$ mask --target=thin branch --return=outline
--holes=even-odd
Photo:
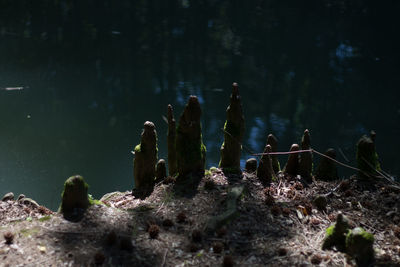
[[[252,155],[254,156],[273,155],[284,155],[300,153],[306,153],[308,152],[315,153],[332,161],[339,165],[340,165],[347,168],[355,170],[362,173],[368,177],[382,178],[382,177],[394,184],[396,184],[396,182],[387,174],[382,170],[382,172],[375,170],[372,165],[363,158],[364,161],[381,176],[379,176],[373,175],[355,167],[348,165],[337,160],[313,149],[302,150],[283,152],[276,152],[258,153],[254,153],[248,148],[240,142],[233,136],[228,132],[225,129],[221,128],[222,131],[227,134],[234,140],[239,144],[248,152]],[[349,161],[344,154],[340,148],[339,147],[339,151],[347,162],[349,162]]]
[[[339,147],[338,149],[340,153],[342,156],[346,161],[347,162],[349,163],[350,162],[343,152],[341,148]]]
[[[300,153],[313,152],[312,148],[307,150],[299,150],[295,151],[281,152],[277,152],[261,153],[257,153],[251,154],[255,156],[272,155],[282,155],[293,154]]]
[[[313,149],[312,150],[312,151],[319,155],[329,159],[342,166],[345,167],[358,171],[365,173],[363,171],[357,168],[343,163],[338,161],[337,160],[330,157]],[[368,174],[367,176],[369,176]]]
[[[384,178],[390,182],[394,184],[395,184],[395,181],[394,181],[389,177],[384,174],[378,170],[374,168],[374,166],[370,163],[363,157],[362,156],[362,161],[363,159],[365,163],[366,162],[371,168],[372,169],[379,174]]]

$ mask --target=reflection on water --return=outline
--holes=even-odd
[[[232,82],[237,81],[240,86],[246,121],[245,146],[255,152],[262,152],[268,133],[272,132],[279,138],[279,150],[288,150],[292,142],[299,142],[304,128],[310,128],[313,147],[321,152],[330,147],[339,148],[354,166],[354,147],[358,138],[373,128],[377,133],[377,148],[384,169],[396,175],[400,170],[395,161],[398,142],[400,113],[398,86],[400,82],[397,31],[386,25],[398,25],[395,8],[389,9],[378,3],[324,1],[299,7],[294,0],[291,7],[279,1],[109,1],[105,0],[81,3],[65,0],[43,2],[34,6],[11,4],[0,8],[6,14],[0,18],[0,195],[9,191],[26,194],[53,209],[57,208],[64,180],[74,174],[82,174],[90,185],[90,192],[96,197],[113,190],[130,190],[133,186],[131,149],[139,142],[142,125],[147,119],[155,123],[159,137],[159,157],[166,157],[166,124],[162,118],[169,103],[173,105],[177,119],[191,93],[198,96],[203,109],[202,123],[204,141],[207,147],[207,167],[217,165],[223,137],[222,130]],[[242,164],[251,155],[244,150]],[[346,176],[352,172],[340,169],[341,177]],[[5,88],[25,88],[20,90]]]

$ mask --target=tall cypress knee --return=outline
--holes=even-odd
[[[177,173],[177,169],[176,148],[176,122],[173,114],[173,110],[172,105],[169,104],[168,107],[167,115],[168,123],[167,144],[168,150],[168,165],[169,175],[172,176],[176,174]]]
[[[275,174],[272,166],[272,162],[271,155],[267,154],[272,152],[272,150],[271,146],[267,144],[264,150],[264,154],[261,158],[259,165],[257,169],[257,176],[261,182],[268,184],[271,183],[272,179],[275,178]]]
[[[134,175],[135,187],[138,188],[149,187],[154,186],[155,178],[155,170],[158,156],[157,139],[157,134],[155,129],[155,125],[149,121],[144,122],[144,128],[141,135],[141,140],[140,144],[135,147],[134,170]]]
[[[200,120],[201,116],[201,108],[197,96],[190,96],[183,112],[180,117],[176,135],[176,146],[177,168],[180,177],[183,177],[192,172],[200,173],[204,175],[206,152],[206,148],[202,141],[201,124]]]
[[[298,173],[299,158],[298,153],[291,153],[293,154],[289,154],[288,160],[284,168],[284,173],[286,173],[290,175],[296,176]],[[290,152],[297,151],[299,150],[299,145],[297,144],[293,144],[290,149]]]
[[[230,104],[226,111],[227,119],[224,126],[224,142],[221,147],[221,159],[219,165],[220,169],[221,168],[235,172],[240,172],[240,159],[242,146],[241,145],[243,139],[244,131],[244,119],[238,85],[237,83],[233,83],[232,88],[232,93],[230,97]]]
[[[357,144],[357,148],[356,155],[357,165],[360,170],[357,175],[362,178],[367,178],[367,174],[376,175],[376,172],[381,170],[377,153],[376,152],[374,140],[375,140],[375,131],[374,134],[369,137],[365,135],[360,138]]]
[[[313,164],[312,159],[312,152],[304,152],[300,154],[299,159],[299,173],[303,179],[307,181],[308,182],[312,182],[312,168]],[[311,143],[309,131],[307,128],[304,132],[301,142],[301,149],[303,150],[307,150],[311,149]]]
[[[277,152],[278,141],[274,135],[273,134],[269,134],[267,138],[267,145],[270,145],[271,147],[272,152]],[[271,155],[273,169],[276,175],[280,170],[280,164],[276,155]]]
[[[88,184],[84,180],[82,176],[76,175],[70,177],[65,181],[64,185],[64,189],[61,196],[62,198],[62,202],[60,206],[59,211],[63,213],[64,217],[69,220],[75,221],[81,219],[85,210],[89,207],[90,203],[89,198],[87,193],[88,191]]]

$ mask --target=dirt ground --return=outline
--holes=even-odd
[[[374,234],[375,242],[376,266],[400,266],[400,192],[397,187],[379,180],[374,186],[363,186],[353,177],[346,181],[326,182],[318,181],[307,187],[297,180],[280,175],[278,181],[265,188],[253,174],[247,174],[226,177],[220,169],[214,169],[199,181],[181,186],[171,183],[158,183],[151,195],[144,199],[135,198],[130,191],[106,194],[101,200],[104,204],[91,206],[79,222],[69,222],[61,215],[29,201],[0,201],[0,266],[193,266],[355,266],[354,260],[339,251],[321,249],[326,228],[335,221],[337,215],[340,211],[350,219],[352,227],[360,226]],[[232,188],[242,186],[246,189],[237,202],[237,216],[213,229],[209,228],[211,218],[223,214],[227,209],[227,199]],[[313,202],[317,195],[323,195],[327,200],[327,206],[319,211]]]

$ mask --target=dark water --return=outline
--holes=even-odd
[[[143,123],[147,120],[155,122],[159,137],[159,158],[166,158],[166,124],[162,118],[170,102],[174,107],[177,118],[190,94],[199,96],[203,111],[203,136],[207,149],[207,167],[218,165],[219,149],[223,139],[223,126],[232,82],[237,81],[240,86],[246,121],[245,145],[253,152],[261,152],[268,133],[273,132],[279,139],[279,150],[287,151],[291,143],[299,142],[303,129],[310,128],[313,148],[323,152],[330,147],[341,150],[354,166],[354,147],[358,138],[373,128],[377,133],[377,149],[384,169],[394,175],[400,174],[397,153],[399,147],[400,121],[400,54],[398,50],[399,2],[391,1],[381,4],[371,1],[310,1],[299,6],[298,1],[84,1],[29,1],[0,1],[0,88],[24,86],[23,90],[0,90],[0,195],[10,191],[24,194],[53,209],[57,209],[64,180],[74,174],[82,174],[90,185],[90,193],[97,198],[110,191],[133,189],[132,150],[139,141]],[[351,171],[339,169],[341,177],[349,175]],[[338,152],[338,160],[345,161],[343,157]],[[244,153],[243,162],[250,156]]]

